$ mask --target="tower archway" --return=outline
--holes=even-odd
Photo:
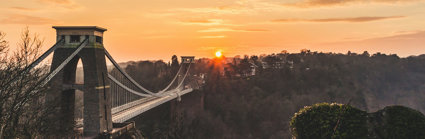
[[[69,62],[63,69],[56,74],[50,82],[51,90],[47,97],[51,100],[60,100],[60,113],[57,115],[62,118],[59,125],[61,129],[68,130],[74,130],[69,128],[75,121],[75,90],[83,90],[83,96],[84,110],[83,115],[84,135],[85,137],[96,136],[100,133],[112,130],[111,103],[111,98],[109,87],[109,83],[107,79],[107,72],[105,56],[105,50],[103,46],[103,41],[99,41],[98,39],[102,39],[103,33],[106,29],[94,26],[53,26],[57,31],[57,40],[64,38],[65,40],[63,45],[54,51],[51,69],[52,71],[58,67],[81,45],[86,41],[88,41],[87,45],[73,58]],[[84,75],[84,82],[81,84],[76,83],[76,73],[78,62],[81,58]]]

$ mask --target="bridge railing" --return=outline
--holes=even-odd
[[[112,114],[114,114],[118,112],[133,106],[138,102],[144,98],[149,97],[147,96],[143,97],[130,92],[124,87],[137,91],[142,92],[144,91],[140,89],[133,84],[120,73],[117,69],[114,69],[108,74],[117,80],[118,82],[110,80],[110,89],[112,100],[111,98],[112,110],[111,109]]]

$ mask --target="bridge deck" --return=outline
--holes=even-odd
[[[186,89],[179,92],[178,91],[178,95],[175,93],[173,93],[167,96],[161,97],[146,98],[145,102],[131,107],[119,112],[112,114],[112,121],[115,123],[121,123],[134,117],[135,117],[140,114],[157,106],[176,98],[179,96],[182,96],[194,90],[192,89]]]

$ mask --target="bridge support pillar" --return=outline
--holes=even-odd
[[[191,69],[189,69],[190,67],[186,65],[189,65],[195,63],[194,56],[181,56],[181,66],[185,67],[185,68],[181,70],[183,71],[187,71]],[[179,72],[178,79],[178,83],[182,82],[183,80],[183,83],[181,87],[183,87],[180,89],[185,89],[185,81],[187,81],[187,79],[182,78],[184,77],[186,73],[185,72],[181,72],[180,74]],[[183,66],[184,65],[186,66]]]
[[[84,71],[84,82],[83,87],[84,97],[83,136],[89,138],[96,137],[101,133],[112,131],[111,98],[109,82],[107,79],[108,72],[106,66],[105,53],[101,39],[103,33],[106,29],[95,27],[53,27],[57,30],[58,40],[65,37],[65,43],[62,47],[55,50],[51,67],[52,71],[58,67],[67,57],[77,49],[75,43],[79,44],[79,43],[88,38],[88,45],[84,48],[50,81],[51,90],[47,97],[49,102],[60,101],[60,112],[57,116],[61,118],[59,124],[60,129],[69,128],[69,123],[74,123],[75,117],[74,118],[75,89],[63,90],[62,87],[67,84],[75,84],[76,71],[78,60],[81,59]]]

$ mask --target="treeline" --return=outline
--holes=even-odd
[[[425,55],[401,58],[396,55],[389,55],[378,53],[370,55],[366,52],[359,54],[349,52],[344,54],[312,52],[308,50],[303,50],[299,53],[283,53],[258,56],[245,56],[244,58],[202,59],[198,61],[194,69],[196,73],[204,73],[206,84],[200,92],[205,95],[205,109],[194,118],[182,116],[178,127],[179,133],[170,135],[158,134],[148,134],[149,138],[175,138],[179,137],[190,138],[290,138],[289,125],[290,118],[302,107],[322,102],[349,104],[366,111],[373,112],[393,104],[407,106],[425,112],[425,73]],[[158,130],[165,132],[175,131],[177,126],[158,126]],[[163,123],[169,125],[177,125],[172,123]],[[186,111],[191,111],[188,107]]]

